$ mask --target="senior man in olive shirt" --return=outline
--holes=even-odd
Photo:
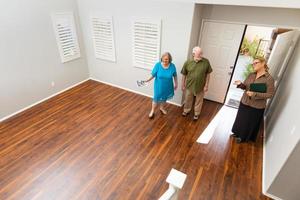
[[[193,97],[196,97],[195,101],[194,110],[194,120],[198,119],[200,114],[203,102],[204,94],[208,91],[208,87],[210,75],[212,69],[208,59],[202,57],[202,51],[200,47],[194,47],[192,53],[194,58],[185,62],[181,72],[182,76],[182,90],[185,91],[185,99],[184,110],[182,114],[183,116],[187,116],[191,110],[193,102]]]

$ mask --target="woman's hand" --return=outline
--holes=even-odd
[[[150,82],[154,77],[152,76],[148,79],[143,81],[146,83]]]
[[[250,97],[254,96],[254,92],[250,91],[247,91],[246,94]]]
[[[243,83],[239,80],[235,80],[237,81],[234,81],[233,85],[234,84],[235,85],[239,85]]]
[[[174,86],[174,90],[177,90],[178,87],[176,83]]]

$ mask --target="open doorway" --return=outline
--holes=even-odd
[[[243,94],[242,90],[237,88],[233,83],[235,80],[239,80],[244,81],[249,74],[249,73],[253,72],[252,63],[254,56],[264,56],[270,54],[270,46],[272,39],[272,33],[274,29],[273,27],[249,26],[247,26],[241,46],[239,52],[229,87],[225,102],[225,106],[226,105],[233,107],[238,107],[241,98]]]
[[[205,99],[221,103],[223,104],[226,97],[226,95],[230,81],[231,76],[239,49],[244,33],[246,25],[245,24],[217,21],[203,20],[200,33],[199,45],[203,50],[203,56],[208,59],[210,63],[213,68],[213,72],[210,77],[210,82],[208,91],[205,95]]]
[[[269,72],[275,80],[275,89],[277,88],[281,79],[299,36],[299,30],[272,27],[268,26],[264,26],[248,25],[240,23],[233,23],[221,21],[202,20],[199,40],[199,44],[203,50],[203,56],[207,58],[213,67],[214,72],[211,74],[210,79],[209,89],[205,96],[206,99],[224,104],[236,108],[239,106],[240,100],[243,94],[242,90],[238,89],[232,84],[234,80],[239,80],[243,81],[253,71],[252,62],[255,56],[261,56],[266,58],[269,68]]]
[[[291,31],[291,29],[287,29],[271,27],[255,26],[247,26],[242,43],[240,47],[239,52],[233,72],[228,90],[226,97],[225,104],[226,105],[237,108],[239,106],[240,100],[243,94],[243,91],[237,88],[233,83],[235,80],[239,80],[244,81],[249,74],[253,72],[252,62],[254,57],[258,56],[265,57],[267,61],[272,53],[274,45],[278,35],[286,32]],[[268,66],[271,67],[277,67],[275,66]]]

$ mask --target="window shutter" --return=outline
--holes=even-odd
[[[153,65],[158,61],[160,54],[160,45],[161,25],[161,21],[138,20],[133,21],[133,65],[136,67],[140,67],[146,69],[152,69]]]
[[[115,62],[116,61],[115,48],[114,39],[113,22],[112,17],[108,17],[92,16],[92,34],[94,46],[94,49],[95,57],[101,59]]]
[[[74,16],[72,12],[66,12],[62,13],[56,13],[52,15],[52,19],[56,38],[59,51],[62,63],[64,63],[75,59],[80,57],[80,50],[78,42],[77,37],[74,19]]]

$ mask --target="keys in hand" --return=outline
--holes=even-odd
[[[140,87],[147,85],[146,84],[146,82],[142,80],[141,81],[137,81],[137,85]]]

